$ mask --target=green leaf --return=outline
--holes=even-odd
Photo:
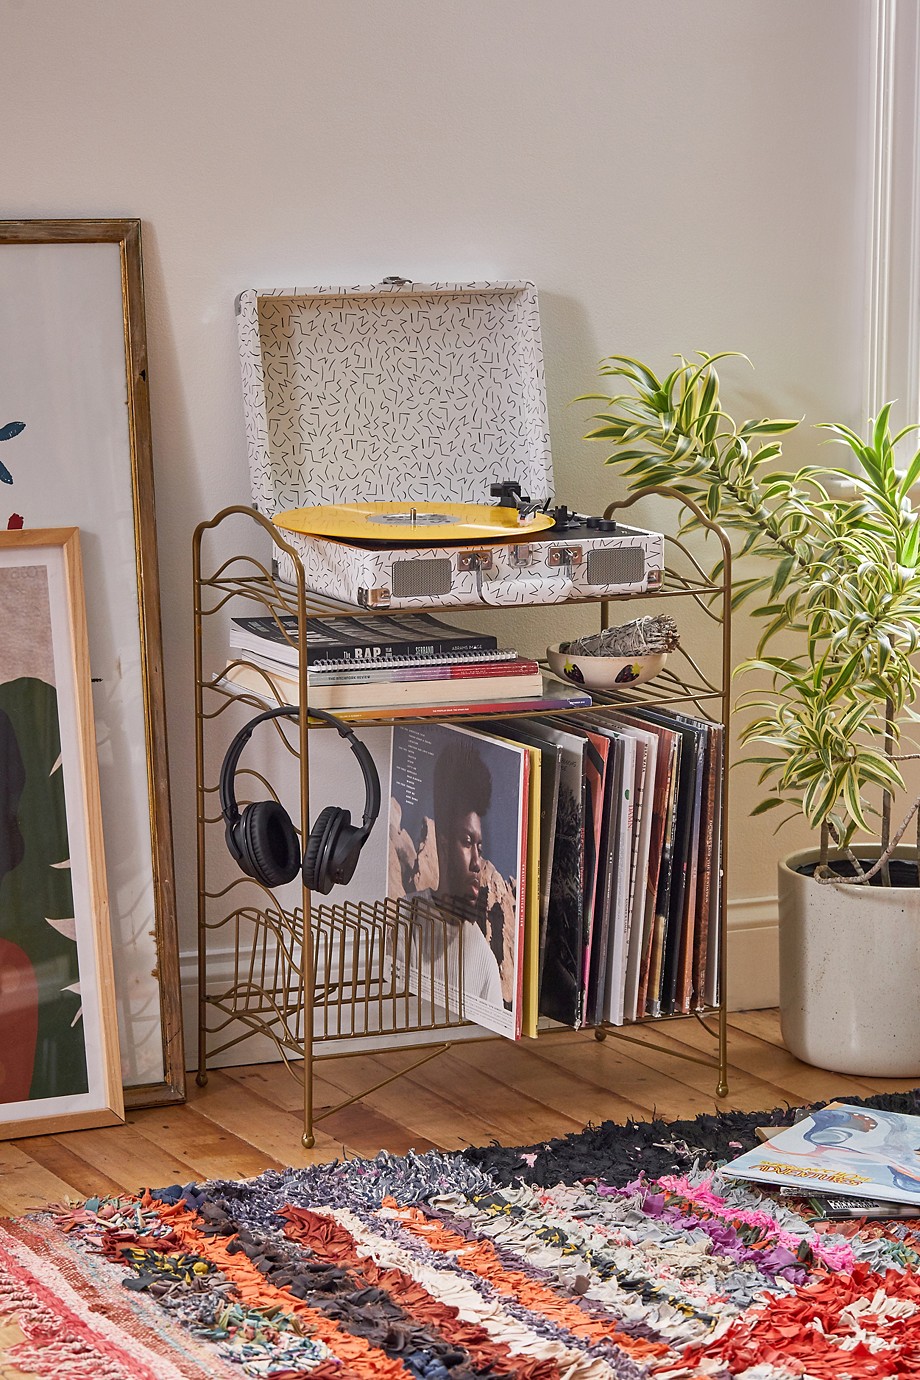
[[[857,778],[852,774],[848,774],[844,781],[843,799],[851,817],[859,828],[868,831],[870,827],[864,816]]]
[[[763,420],[745,422],[740,429],[739,434],[746,439],[758,435],[770,435],[783,434],[792,430],[800,425],[801,419],[763,419]]]
[[[750,812],[751,817],[757,816],[782,805],[785,802],[779,797],[769,797],[753,808]]]
[[[773,579],[770,592],[771,603],[785,588],[795,563],[795,556],[787,555],[780,561]]]
[[[612,355],[602,362],[606,364],[611,361],[624,367],[604,371],[614,374],[620,374],[642,384],[651,393],[657,392],[660,387],[659,381],[649,368],[637,360],[627,356]]]
[[[605,464],[618,464],[630,462],[637,460],[650,460],[654,458],[649,452],[633,449],[626,449],[617,451],[606,459]]]

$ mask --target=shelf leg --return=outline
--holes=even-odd
[[[716,1091],[718,1098],[726,1098],[729,1090],[727,1074],[728,1063],[727,1040],[727,1004],[724,985],[720,993],[721,998],[718,1016],[719,1020],[718,1031],[719,1061],[719,1080]]]

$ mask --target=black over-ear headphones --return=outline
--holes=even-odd
[[[256,715],[235,737],[226,751],[220,774],[219,791],[227,845],[232,857],[247,875],[271,887],[294,880],[301,865],[299,838],[290,817],[280,803],[274,800],[250,803],[240,810],[235,797],[234,782],[239,757],[257,725],[266,720],[282,717],[299,718],[299,708],[287,704]],[[361,767],[366,789],[365,809],[361,827],[352,825],[349,810],[329,805],[321,811],[309,834],[301,863],[304,886],[326,895],[334,885],[346,885],[353,876],[362,847],[369,835],[380,810],[380,783],[371,754],[348,725],[334,715],[310,707],[310,715],[329,722],[349,744]]]

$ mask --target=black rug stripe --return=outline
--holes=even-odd
[[[685,1171],[695,1161],[716,1164],[733,1158],[757,1145],[756,1127],[792,1125],[804,1109],[820,1108],[833,1101],[920,1116],[920,1088],[904,1093],[881,1094],[866,1098],[845,1095],[823,1101],[751,1113],[728,1111],[701,1115],[691,1120],[614,1123],[610,1120],[563,1137],[522,1147],[507,1147],[496,1144],[460,1151],[464,1158],[508,1187],[518,1182],[542,1186],[594,1177],[623,1186],[642,1173],[651,1178]]]

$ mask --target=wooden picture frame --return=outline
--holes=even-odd
[[[0,839],[0,1136],[4,1139],[115,1124],[124,1119],[100,792],[79,534],[76,528],[0,532]]]
[[[134,1107],[180,1102],[186,1093],[167,753],[140,225],[137,219],[0,221],[0,528],[78,526],[81,536],[114,955],[115,981],[126,1105]]]

